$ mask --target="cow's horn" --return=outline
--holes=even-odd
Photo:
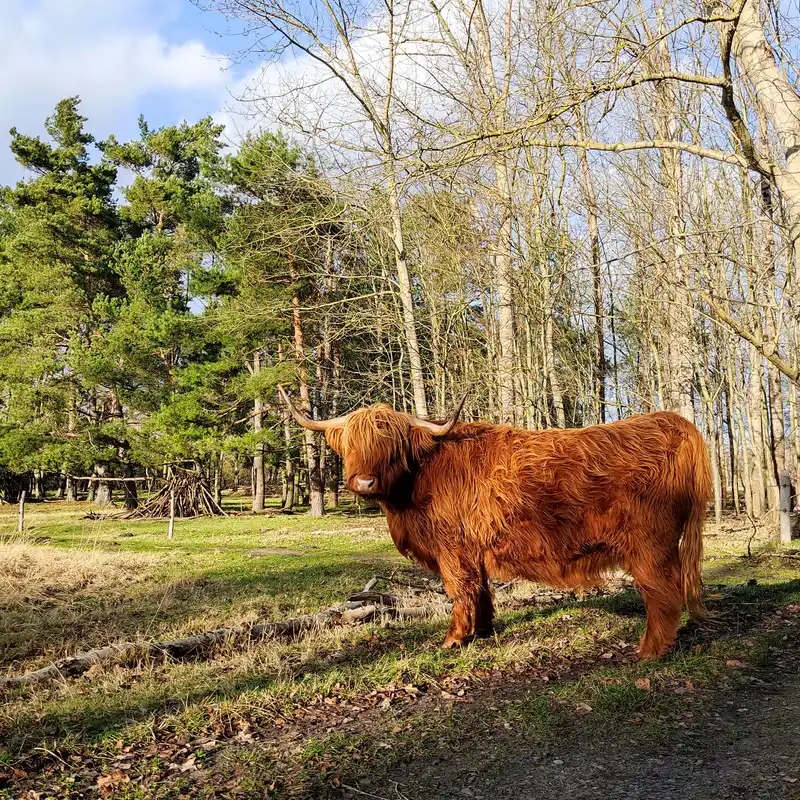
[[[278,389],[279,393],[293,417],[302,427],[314,431],[324,431],[331,428],[343,427],[348,415],[326,420],[315,420],[308,417],[296,408],[282,386],[278,385]]]
[[[464,394],[450,417],[445,423],[439,424],[435,423],[412,416],[412,422],[415,427],[419,427],[427,430],[434,436],[439,437],[447,435],[452,429],[456,423],[467,398],[467,394]]]

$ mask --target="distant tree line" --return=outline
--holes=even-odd
[[[280,381],[291,387],[305,411],[325,418],[378,400],[423,416],[442,417],[459,394],[469,392],[464,416],[531,427],[588,425],[656,409],[672,409],[697,422],[711,447],[717,515],[726,507],[758,517],[776,505],[779,471],[800,466],[800,155],[800,100],[794,88],[797,35],[790,21],[752,1],[699,10],[681,1],[658,5],[574,2],[440,5],[429,0],[342,5],[239,0],[208,0],[211,9],[245,20],[257,43],[248,52],[269,59],[291,51],[314,68],[261,96],[255,85],[252,110],[262,123],[230,153],[212,119],[154,130],[142,119],[137,141],[94,140],[74,98],[60,102],[42,139],[12,130],[12,150],[30,177],[0,193],[0,490],[11,500],[21,488],[108,503],[112,489],[129,507],[137,504],[137,482],[108,480],[160,475],[177,468],[201,470],[216,491],[240,483],[250,485],[254,512],[279,483],[284,505],[309,504],[314,515],[337,503],[341,466],[323,441],[289,423],[274,391]]]

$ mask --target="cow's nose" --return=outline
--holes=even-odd
[[[375,484],[375,478],[370,476],[363,477],[359,476],[356,481],[357,489],[360,492],[368,492],[372,490]]]

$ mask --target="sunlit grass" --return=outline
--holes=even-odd
[[[709,639],[686,627],[676,652],[656,664],[635,664],[633,651],[644,627],[643,605],[636,591],[540,606],[525,602],[535,589],[522,585],[498,593],[497,636],[451,652],[439,648],[448,623],[443,608],[428,619],[318,630],[293,641],[269,641],[219,650],[203,661],[94,667],[81,679],[7,691],[0,712],[0,762],[16,763],[42,751],[112,761],[121,745],[144,751],[156,740],[230,739],[230,748],[213,755],[215,775],[236,774],[244,784],[267,772],[279,792],[291,775],[292,792],[313,792],[338,777],[388,769],[400,757],[398,747],[382,747],[374,726],[385,727],[413,754],[421,748],[464,747],[464,724],[477,731],[520,731],[545,742],[566,725],[578,723],[589,733],[632,720],[654,727],[688,685],[693,692],[730,677],[726,660],[767,663],[773,643],[768,632],[752,631],[761,610],[800,601],[800,573],[764,535],[750,543],[757,559],[744,559],[748,537],[712,535],[707,539],[705,579],[716,586],[710,604],[728,612],[725,631]],[[174,541],[167,541],[164,521],[85,520],[83,507],[52,503],[29,506],[27,534],[14,535],[14,508],[0,508],[0,531],[8,532],[0,551],[0,657],[5,674],[20,674],[78,650],[114,641],[166,639],[258,619],[283,619],[338,603],[374,575],[386,576],[405,563],[395,552],[381,516],[335,513],[319,521],[300,513],[177,521]],[[266,732],[277,741],[307,710],[361,704],[372,694],[410,688],[432,697],[445,696],[452,681],[492,685],[486,707],[474,705],[482,690],[447,715],[409,712],[396,732],[394,705],[381,711],[365,730],[344,733],[317,728],[308,742],[281,758],[266,746],[250,750],[234,738],[243,725]],[[409,597],[405,601],[442,603],[439,597]]]

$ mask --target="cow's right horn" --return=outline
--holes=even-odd
[[[412,416],[412,424],[416,427],[422,428],[427,430],[436,437],[446,436],[455,425],[462,410],[468,395],[465,392],[449,419],[444,423],[438,424]]]
[[[315,420],[308,417],[296,408],[288,395],[280,384],[278,388],[279,393],[293,417],[302,427],[314,431],[324,431],[331,428],[338,428],[344,426],[348,415],[326,420]]]

